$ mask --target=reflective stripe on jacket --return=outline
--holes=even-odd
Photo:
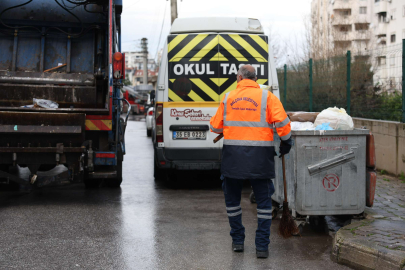
[[[270,92],[266,90],[262,90],[257,83],[252,80],[244,79],[238,83],[236,90],[230,92],[226,94],[221,102],[216,114],[210,119],[210,128],[212,132],[224,134],[224,144],[223,148],[221,172],[225,177],[243,179],[257,179],[274,178],[274,156],[276,155],[273,128],[275,127],[280,138],[284,141],[289,141],[291,134],[291,128],[289,119],[279,99]]]

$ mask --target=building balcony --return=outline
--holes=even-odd
[[[379,2],[375,2],[374,5],[374,12],[377,13],[387,12],[388,11],[388,7],[387,0],[380,0]]]
[[[333,6],[333,10],[340,10],[351,9],[352,7],[352,0],[335,0]]]
[[[346,15],[348,16],[333,16],[332,20],[332,24],[333,26],[346,25],[351,25],[352,23],[352,16],[350,15]]]
[[[353,40],[363,41],[370,40],[371,37],[371,33],[368,31],[357,31],[353,32]]]
[[[387,23],[383,22],[379,22],[381,23],[378,23],[376,29],[375,28],[375,33],[377,36],[386,35],[387,33]]]
[[[385,58],[387,54],[387,46],[378,46],[374,49],[374,53],[375,57],[383,57]]]
[[[352,20],[354,24],[355,23],[361,24],[365,23],[369,23],[367,24],[371,23],[372,20],[368,14],[359,14],[355,16],[354,16]]]
[[[352,32],[337,32],[333,34],[334,41],[352,41],[354,38],[354,33]]]

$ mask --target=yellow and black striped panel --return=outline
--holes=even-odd
[[[181,35],[169,35],[168,40],[169,94],[169,101],[193,101],[197,102],[208,101],[220,101],[227,92],[236,89],[236,74],[240,65],[247,64],[251,64],[256,68],[259,84],[267,84],[268,80],[268,44],[266,36],[258,35],[226,34],[183,34]]]

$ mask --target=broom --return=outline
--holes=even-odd
[[[279,227],[279,234],[284,238],[288,238],[299,231],[294,220],[289,211],[287,196],[287,186],[285,168],[285,159],[283,154],[282,159],[283,176],[284,188],[284,195],[283,208],[283,212]]]
[[[224,134],[223,136],[223,133],[220,133],[213,141],[213,143],[216,143],[223,138]]]

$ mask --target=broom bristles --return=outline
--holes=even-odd
[[[279,234],[284,238],[288,238],[299,231],[294,220],[289,211],[288,204],[288,202],[283,202],[283,212],[279,227]]]

